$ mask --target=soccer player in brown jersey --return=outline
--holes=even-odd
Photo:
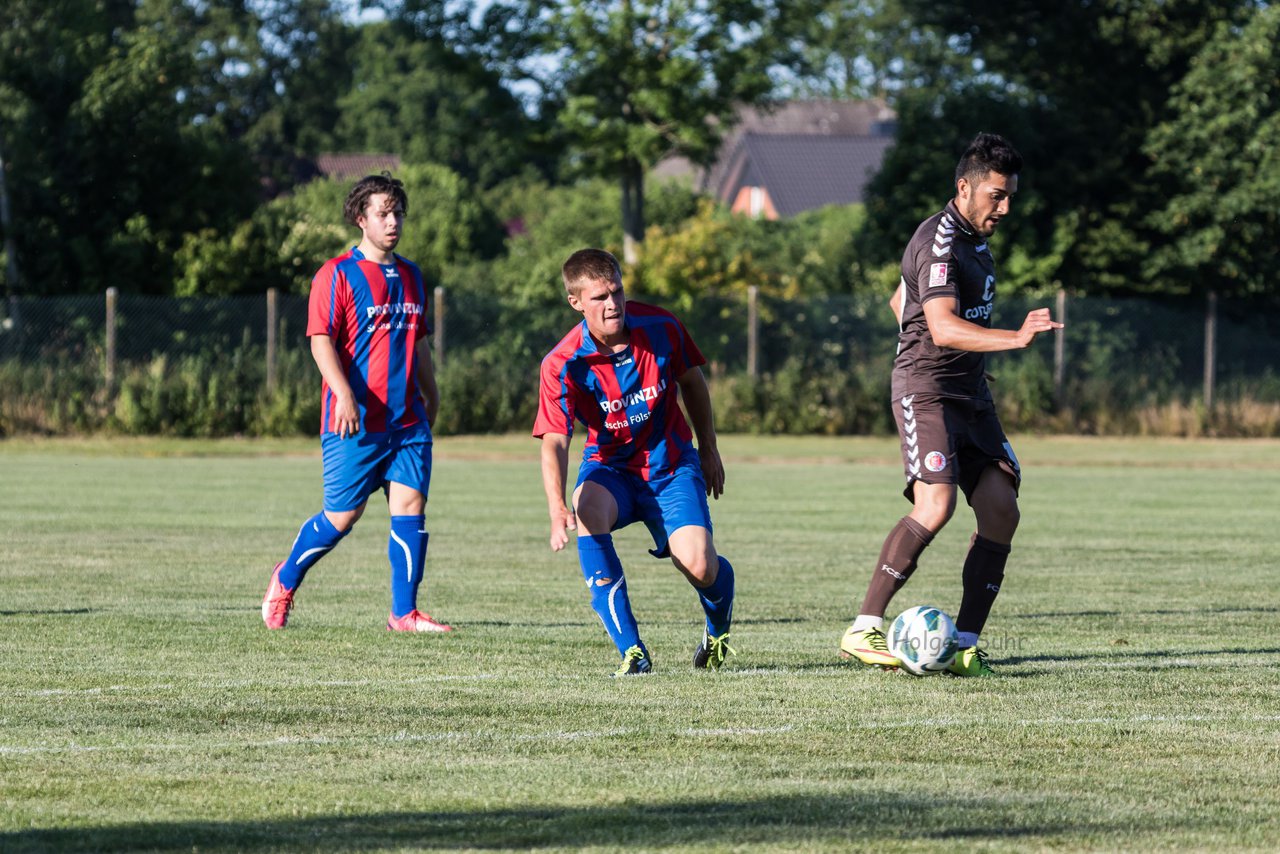
[[[1021,476],[1019,464],[997,417],[985,372],[985,353],[1027,348],[1039,334],[1062,328],[1046,308],[1032,310],[1017,330],[990,328],[996,281],[995,267],[987,241],[1010,210],[1010,200],[1016,192],[1023,159],[1008,141],[997,135],[979,133],[957,163],[954,198],[944,210],[921,222],[903,254],[901,282],[890,303],[900,324],[899,347],[892,374],[892,396],[907,481],[904,492],[913,509],[895,525],[884,542],[859,613],[841,639],[840,654],[874,667],[893,668],[900,664],[888,648],[883,617],[892,597],[912,575],[923,551],[953,515],[959,488],[974,511],[977,526],[962,571],[962,600],[956,619],[960,649],[949,671],[960,676],[989,676],[994,673],[978,640],[1002,583],[1019,515],[1017,499]]]

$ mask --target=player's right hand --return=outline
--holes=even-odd
[[[552,551],[561,551],[567,544],[569,540],[568,531],[576,531],[576,517],[572,510],[566,507],[551,512],[551,521],[550,546]]]

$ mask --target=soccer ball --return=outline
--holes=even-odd
[[[917,676],[925,676],[946,670],[959,650],[957,631],[951,618],[940,609],[929,606],[916,606],[905,611],[893,621],[889,635],[889,645],[891,653],[900,660],[902,668]]]

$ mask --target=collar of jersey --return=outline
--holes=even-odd
[[[351,256],[353,260],[360,261],[369,260],[358,248],[358,246],[353,246],[351,250]],[[393,261],[388,264],[381,264],[377,266],[389,267],[395,266],[395,258],[397,257],[393,252]],[[370,263],[376,263],[374,262],[370,261]]]
[[[968,221],[959,211],[953,200],[948,202],[944,212],[951,216],[956,222],[956,224],[961,233],[969,242],[978,243],[984,242],[973,228]]]
[[[624,350],[616,352],[609,352],[601,350],[597,345],[589,330],[586,320],[585,319],[580,324],[581,328],[582,348],[588,352],[606,356],[612,358],[620,356],[630,351],[632,346],[630,340],[630,336],[631,328],[629,322],[625,327],[628,334],[628,345]]]

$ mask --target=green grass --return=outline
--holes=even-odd
[[[375,503],[351,536],[310,574],[286,632],[266,632],[257,611],[269,570],[320,499],[319,459],[314,441],[11,440],[0,443],[0,850],[236,850],[577,849],[782,850],[1273,849],[1280,845],[1280,655],[1276,578],[1280,443],[1021,438],[1023,524],[986,638],[1001,679],[918,679],[853,669],[833,654],[887,530],[906,511],[892,440],[723,438],[729,492],[713,509],[718,544],[739,570],[734,657],[722,673],[692,673],[688,663],[702,619],[694,596],[670,565],[645,557],[642,529],[617,535],[638,617],[658,669],[652,677],[608,680],[616,658],[587,604],[573,553],[550,553],[534,441],[520,436],[446,439],[437,445],[425,607],[461,629],[451,637],[406,637],[387,633],[386,508]],[[894,607],[933,602],[954,612],[970,520],[963,505]]]

